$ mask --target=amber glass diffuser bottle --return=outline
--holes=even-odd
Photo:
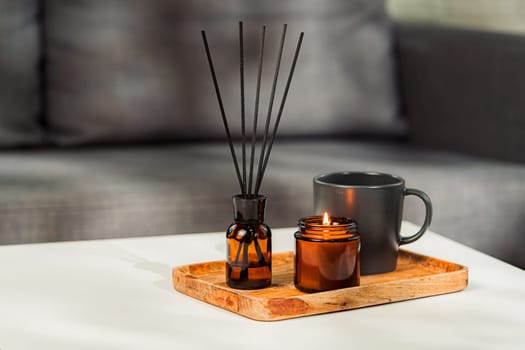
[[[227,229],[227,243],[226,280],[228,286],[241,289],[254,289],[268,287],[271,283],[271,233],[269,228],[264,222],[264,216],[266,197],[259,195],[261,186],[281,119],[304,36],[304,32],[300,33],[286,83],[284,87],[281,101],[276,115],[272,119],[272,114],[287,29],[287,24],[283,24],[273,80],[262,138],[258,137],[259,98],[261,89],[266,31],[266,25],[262,25],[258,57],[257,82],[256,86],[252,130],[247,132],[246,123],[244,36],[243,22],[239,21],[239,50],[240,106],[241,156],[238,160],[219,86],[210,48],[205,31],[201,31],[204,46],[216,94],[220,112],[240,188],[241,194],[233,197],[234,211],[234,223]],[[259,149],[258,166],[256,162],[256,148]],[[256,146],[260,139],[260,147]]]
[[[300,219],[298,226],[300,230],[295,233],[296,243],[295,270],[295,284],[298,289],[307,292],[316,292],[349,287],[358,286],[360,281],[359,259],[360,241],[356,223],[351,219],[340,217],[329,218],[325,213],[325,222],[322,216],[316,216]]]
[[[245,198],[241,195],[237,195],[233,197],[234,217],[234,223],[227,229],[227,248],[226,279],[228,286],[240,289],[254,289],[268,287],[271,283],[271,230],[264,222],[264,218],[266,198],[261,195],[250,198]]]

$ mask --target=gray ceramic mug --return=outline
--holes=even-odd
[[[424,234],[431,222],[432,214],[432,206],[430,198],[423,192],[419,190],[405,187],[404,179],[395,175],[371,172],[339,172],[335,173],[319,175],[314,178],[314,212],[319,215],[326,211],[331,215],[349,217],[355,220],[361,237],[361,249],[360,253],[361,265],[361,274],[372,274],[393,271],[396,267],[399,246],[416,241]],[[423,225],[417,233],[409,236],[401,236],[400,231],[403,210],[404,196],[415,195],[425,203],[426,213]]]

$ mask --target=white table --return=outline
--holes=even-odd
[[[9,246],[0,247],[0,350],[31,349],[238,349],[404,349],[525,349],[525,272],[500,261],[431,232],[407,248],[414,251],[466,265],[469,269],[469,287],[462,292],[336,313],[275,322],[254,321],[193,299],[172,289],[171,267],[201,261],[223,259],[225,255],[225,241],[223,233]],[[293,228],[274,230],[274,252],[293,250]],[[404,223],[404,232],[416,231],[415,225]]]

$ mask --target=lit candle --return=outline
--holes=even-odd
[[[296,243],[295,270],[295,284],[298,289],[307,292],[315,292],[355,286],[359,285],[360,276],[359,267],[359,257],[360,241],[356,223],[352,219],[341,217],[331,217],[325,212],[323,216],[313,216],[300,219],[298,225],[300,230],[295,233]]]
[[[324,212],[323,219],[323,220],[322,224],[325,225],[331,225],[330,217],[329,216],[327,212]]]

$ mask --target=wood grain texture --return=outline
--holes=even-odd
[[[436,295],[464,290],[468,283],[468,270],[465,266],[421,255],[404,250],[400,250],[397,267],[393,272],[382,274],[361,276],[361,286],[316,293],[305,293],[296,289],[293,282],[294,272],[294,252],[272,254],[273,275],[271,287],[258,290],[239,290],[228,287],[225,282],[225,261],[215,261],[177,267],[173,269],[173,283],[176,290],[187,295],[249,318],[262,321],[272,321],[345,310]]]

